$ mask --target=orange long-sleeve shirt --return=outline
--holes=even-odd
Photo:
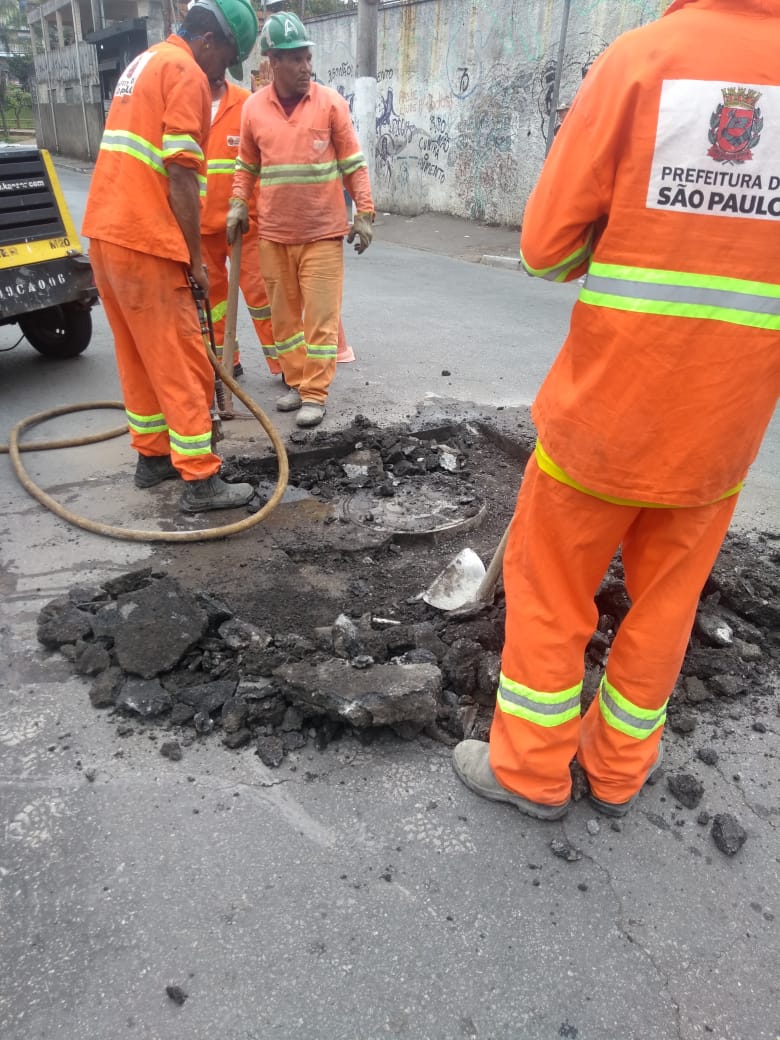
[[[521,239],[522,260],[531,273],[559,281],[588,276],[572,314],[569,334],[538,394],[532,410],[543,452],[538,455],[546,471],[604,497],[665,505],[691,506],[712,502],[738,488],[758,450],[780,391],[780,65],[780,0],[677,0],[661,20],[621,36],[590,69],[551,149],[524,215]]]
[[[233,185],[233,196],[250,201],[257,176],[260,180],[258,216],[262,238],[282,244],[298,244],[343,236],[348,230],[341,180],[360,211],[374,212],[367,167],[352,124],[347,103],[335,90],[313,82],[288,119],[272,84],[250,96],[243,108],[239,154]]]
[[[207,77],[195,61],[186,42],[174,34],[134,59],[120,77],[108,114],[85,211],[82,234],[146,253],[189,263],[189,250],[169,203],[168,166],[174,163],[197,171],[205,190],[205,169],[204,148],[209,132],[211,100]]]

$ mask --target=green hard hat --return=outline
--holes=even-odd
[[[242,61],[249,56],[256,41],[258,32],[258,23],[256,14],[249,0],[196,0],[192,6],[202,7],[210,11],[215,17],[224,33],[236,43],[238,61],[229,67],[230,74],[240,81],[243,77]]]
[[[313,46],[300,19],[293,13],[287,12],[273,13],[266,21],[260,35],[260,42],[261,54],[265,55],[274,50],[287,50]]]

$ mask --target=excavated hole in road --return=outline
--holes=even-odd
[[[193,547],[167,549],[164,572],[147,569],[105,582],[101,588],[75,588],[40,612],[39,639],[69,657],[77,673],[90,677],[92,703],[132,718],[134,726],[166,730],[178,747],[216,733],[230,749],[252,744],[266,765],[274,766],[311,739],[320,748],[347,730],[365,741],[387,729],[408,740],[422,733],[445,742],[487,735],[493,708],[503,634],[504,602],[500,587],[493,605],[455,615],[438,612],[419,596],[460,549],[469,545],[488,563],[509,520],[524,463],[532,446],[527,425],[516,440],[479,420],[441,422],[427,429],[378,428],[359,415],[345,432],[292,436],[290,488],[275,513],[249,536]],[[719,741],[726,746],[735,728],[751,729],[767,741],[763,754],[775,754],[780,631],[780,555],[775,537],[758,533],[749,537],[730,533],[703,593],[690,645],[668,714],[673,739],[694,740],[702,764],[714,764]],[[585,654],[585,707],[593,696],[615,632],[628,606],[619,553],[596,596],[600,620]],[[227,479],[252,481],[262,503],[274,487],[275,459],[240,456],[225,461]],[[123,719],[118,732],[133,728]]]

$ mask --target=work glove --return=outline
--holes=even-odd
[[[228,244],[232,245],[238,238],[240,233],[247,234],[249,230],[249,215],[247,202],[241,198],[235,197],[230,197],[226,226],[226,235]]]
[[[369,212],[357,212],[354,217],[347,239],[348,243],[352,243],[356,236],[359,241],[355,242],[354,249],[358,254],[362,254],[372,242],[373,236],[372,224],[374,219],[373,213]]]

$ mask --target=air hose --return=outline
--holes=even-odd
[[[272,495],[259,511],[239,521],[221,526],[193,531],[134,530],[96,522],[68,510],[39,487],[30,477],[21,461],[21,453],[80,446],[111,439],[127,433],[127,424],[104,432],[67,440],[41,441],[19,444],[19,438],[24,431],[52,418],[67,414],[98,409],[117,409],[126,411],[122,401],[100,401],[63,406],[35,414],[23,419],[13,427],[8,445],[0,445],[0,453],[7,453],[18,480],[29,494],[52,512],[69,523],[96,534],[129,541],[174,543],[210,541],[245,531],[263,521],[278,505],[287,486],[289,471],[287,452],[278,432],[263,411],[221,366],[209,344],[205,344],[209,359],[218,376],[259,422],[269,437],[278,461],[277,483]]]

